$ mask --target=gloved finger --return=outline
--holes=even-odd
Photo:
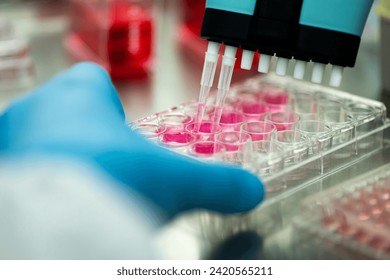
[[[192,172],[187,173],[188,179],[187,183],[193,190],[185,193],[186,203],[191,208],[197,208],[202,207],[207,209],[224,213],[232,213],[245,212],[254,208],[264,199],[265,193],[264,185],[256,176],[241,168],[230,166],[204,164]]]
[[[207,164],[160,149],[148,147],[148,150],[139,149],[127,155],[120,152],[103,155],[97,159],[98,165],[102,167],[116,178],[149,198],[171,215],[187,210],[199,208],[207,209],[224,213],[236,213],[250,210],[260,203],[264,197],[264,187],[261,181],[254,175],[240,168],[219,165]]]

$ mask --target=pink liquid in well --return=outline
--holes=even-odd
[[[196,154],[200,154],[204,155],[211,156],[215,153],[215,144],[211,142],[212,143],[198,143],[193,146],[193,150]]]
[[[338,210],[328,215],[324,214],[322,218],[322,226],[329,230],[336,230],[336,232],[346,238],[362,244],[370,246],[375,249],[381,251],[390,252],[390,239],[387,234],[390,224],[390,212],[386,208],[385,204],[388,199],[385,188],[364,188],[344,195],[342,199],[337,199],[331,204]],[[345,215],[346,219],[344,221],[337,216]]]
[[[229,110],[225,110],[221,107],[217,107],[216,106],[213,114],[211,118],[215,124],[219,124],[222,129],[222,131],[232,131],[239,130],[240,125],[243,121],[244,120],[244,116],[239,113],[230,111]],[[213,131],[217,130],[213,127]]]
[[[195,132],[194,133],[198,132],[207,134],[216,132],[218,128],[217,129],[216,124],[209,122],[203,122],[205,123],[197,124],[190,124],[187,129],[191,132]],[[198,126],[198,131],[194,130],[197,128],[194,126]]]
[[[275,112],[281,112],[286,111],[286,106],[287,108],[289,101],[289,95],[283,92],[271,92],[273,93],[269,93],[264,96],[264,101],[268,104],[269,108],[270,111]]]
[[[267,141],[269,140],[269,136],[264,134],[249,133],[249,134],[251,137],[252,141]]]
[[[242,146],[242,148],[247,144],[248,144],[251,139],[249,134],[240,132],[238,131],[227,131],[229,132],[224,132],[218,135],[216,139],[216,142],[224,146],[225,150],[229,152],[234,152],[239,151]]]
[[[233,152],[235,152],[239,150],[240,146],[239,144],[224,144],[226,151]]]
[[[212,123],[203,123],[200,125],[199,132],[207,133],[211,133],[213,130],[213,128]]]
[[[244,114],[260,114],[267,113],[269,108],[268,107],[266,104],[256,103],[243,103],[241,106],[242,110]]]
[[[193,141],[193,137],[190,133],[184,132],[171,133],[167,132],[169,133],[165,133],[162,138],[163,138],[162,141],[167,144],[172,143],[187,144],[192,142]]]
[[[244,121],[244,117],[241,114],[233,112],[226,112],[222,114],[220,122],[226,124],[233,124],[240,123]]]
[[[293,130],[294,126],[294,124],[278,124],[274,123],[275,126],[278,131]]]
[[[289,99],[287,94],[283,92],[269,92],[271,93],[267,93],[264,97],[264,101],[270,104],[279,105],[285,105],[287,104]]]
[[[241,109],[245,116],[246,120],[251,121],[262,121],[264,120],[265,116],[269,111],[269,106],[259,103],[246,103],[241,105]]]
[[[237,131],[240,129],[240,125],[245,121],[245,117],[241,114],[236,112],[232,112],[227,111],[223,112],[220,120],[220,124],[224,132],[225,131]]]

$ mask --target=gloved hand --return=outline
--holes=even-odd
[[[95,64],[83,63],[75,66],[11,105],[0,118],[0,151],[13,156],[33,154],[42,154],[46,156],[65,156],[77,159],[97,166],[117,180],[134,189],[162,208],[169,215],[174,215],[178,212],[196,208],[202,208],[227,213],[246,211],[254,207],[263,199],[264,191],[262,183],[253,175],[239,168],[207,164],[181,156],[151,143],[128,128],[125,122],[125,115],[119,98],[106,72]]]

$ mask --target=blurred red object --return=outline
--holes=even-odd
[[[72,55],[79,60],[96,62],[106,68],[114,79],[120,80],[131,79],[141,79],[148,76],[152,61],[153,55],[152,44],[153,46],[153,35],[154,23],[151,11],[151,1],[110,0],[112,1],[91,0],[70,0],[70,14],[71,20],[70,31],[66,40],[66,45]]]
[[[203,16],[205,11],[206,1],[207,0],[183,0],[183,22],[187,27],[191,33],[198,36],[200,35],[200,31],[202,26]]]

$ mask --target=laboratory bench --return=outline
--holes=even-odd
[[[268,221],[274,219],[275,223],[281,223],[277,229],[265,232],[261,230],[267,219],[260,214],[253,214],[251,218],[241,217],[242,228],[236,230],[220,232],[211,224],[232,223],[238,218],[224,217],[201,211],[182,215],[163,228],[157,238],[157,245],[167,258],[180,259],[237,258],[279,259],[300,258],[290,252],[299,250],[293,240],[294,230],[292,213],[299,213],[300,203],[315,190],[323,191],[370,171],[390,163],[390,144],[389,127],[383,129],[384,140],[381,149],[376,149],[348,165],[329,173],[325,176],[306,185],[304,189],[298,189],[283,197],[283,203],[275,203],[270,206],[262,206],[254,213],[260,213],[261,207],[267,208],[263,212],[268,215]],[[191,57],[178,42],[177,31],[180,21],[177,0],[159,1],[156,10],[157,23],[155,54],[153,73],[146,79],[137,81],[117,82],[116,85],[129,121],[133,121],[196,99],[198,93],[202,67],[200,63],[195,63]],[[66,8],[57,3],[46,6],[45,13],[41,13],[42,6],[37,0],[30,3],[21,2],[17,4],[0,4],[0,13],[12,19],[19,34],[28,39],[32,58],[35,66],[35,76],[32,88],[44,82],[56,74],[72,65],[75,61],[65,47],[64,42],[69,26]],[[374,19],[373,24],[368,27],[363,39],[356,67],[345,71],[344,79],[340,90],[359,96],[375,100],[381,100],[379,44],[379,31]],[[253,72],[239,72],[234,76],[233,84],[241,83],[260,74]],[[3,107],[14,97],[20,95],[23,91],[19,90],[11,93],[7,92],[0,95],[1,103]],[[232,243],[236,242],[242,250],[234,251]]]

